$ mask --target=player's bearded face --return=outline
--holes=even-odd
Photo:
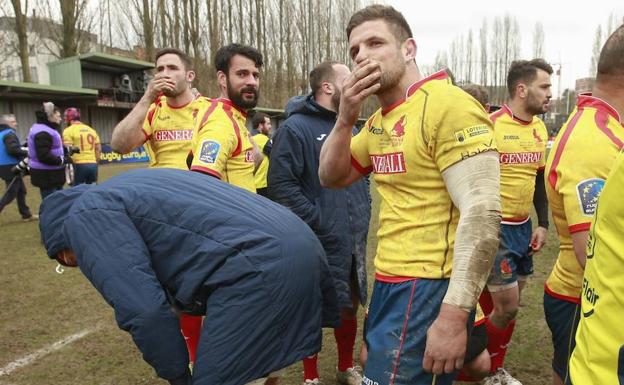
[[[340,102],[341,96],[341,91],[340,87],[336,84],[333,83],[335,90],[331,97],[331,103],[335,110],[336,111],[340,110],[339,109]]]
[[[542,70],[538,70],[536,78],[528,88],[527,91],[527,111],[534,115],[542,114],[548,111],[550,98],[552,97],[551,92],[550,75]]]
[[[186,80],[186,71],[178,71],[181,73],[170,74],[171,78],[175,83],[175,88],[171,89],[167,88],[163,89],[163,94],[168,97],[176,97],[180,95],[185,92],[185,90],[189,88],[189,84]]]
[[[406,64],[401,54],[400,46],[397,46],[396,54],[393,58],[389,58],[380,63],[382,73],[380,80],[380,87],[376,94],[378,94],[393,88],[399,83],[407,68]]]
[[[259,92],[258,87],[249,85],[244,86],[236,90],[228,77],[226,82],[229,99],[236,105],[244,109],[250,109],[256,107],[258,100],[259,96]]]

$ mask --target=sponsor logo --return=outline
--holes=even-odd
[[[368,129],[368,131],[374,135],[381,135],[383,134],[383,130],[382,128],[378,128],[371,125]]]
[[[533,129],[533,136],[535,139],[537,144],[538,143],[542,143],[543,141],[542,139],[538,134],[536,129]]]
[[[492,147],[493,141],[493,139],[490,139],[489,142],[484,142],[480,144],[483,146],[471,151],[462,151],[461,154],[460,160],[463,160],[471,157],[484,152],[490,151]]]
[[[406,168],[405,161],[403,152],[395,152],[397,153],[381,154],[377,155],[373,154],[370,155],[371,164],[373,165],[373,169],[374,173],[379,174],[387,174],[406,173]]]
[[[325,134],[321,134],[320,136],[316,138],[318,141],[322,141],[327,135]]]
[[[363,375],[362,382],[363,384],[368,385],[379,385],[379,382],[377,381],[375,381],[364,376]]]
[[[189,141],[192,139],[192,135],[193,131],[191,130],[160,130],[155,132],[153,136],[156,141]]]
[[[252,150],[247,150],[245,154],[245,162],[254,162],[254,159]]]
[[[394,125],[392,131],[393,136],[400,137],[404,136],[405,132],[405,115],[403,115]]]
[[[486,125],[478,125],[455,131],[454,135],[457,142],[461,143],[465,142],[482,135],[489,134],[490,131]]]
[[[218,142],[210,140],[206,140],[202,143],[201,150],[199,156],[199,160],[202,162],[212,164],[216,163],[220,150],[221,145]]]
[[[517,135],[504,135],[503,138],[503,140],[518,140],[521,138]]]
[[[594,311],[594,307],[599,299],[599,295],[597,294],[596,289],[591,287],[589,281],[585,278],[583,278],[582,293],[582,297],[591,305],[592,309],[586,312],[583,312],[583,316],[586,317],[593,315]]]
[[[581,181],[576,187],[577,191],[577,196],[581,210],[585,216],[593,216],[596,209],[599,196],[605,184],[605,180],[600,178],[592,178]]]
[[[520,164],[539,163],[543,156],[543,152],[525,152],[521,153],[500,153],[500,164]]]
[[[171,119],[171,117],[167,115],[160,115],[156,118],[161,121],[165,121]]]

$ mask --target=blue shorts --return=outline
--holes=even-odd
[[[398,283],[389,283],[375,280],[366,323],[365,341],[368,349],[368,357],[364,372],[363,384],[388,385],[451,385],[457,372],[438,376],[425,372],[422,365],[425,351],[427,330],[438,316],[441,304],[449,283],[449,279],[415,279]],[[470,317],[468,327],[473,324],[474,314]]]
[[[551,332],[554,351],[552,363],[552,367],[562,380],[565,383],[569,377],[568,365],[570,357],[575,346],[575,334],[578,326],[580,314],[580,305],[572,302],[556,298],[545,291],[544,296],[544,311],[547,324]]]
[[[529,246],[532,234],[532,224],[530,219],[521,225],[511,225],[501,224],[501,234],[499,247],[488,282],[488,286],[492,286],[509,287],[517,281],[519,276],[528,276],[533,274],[533,258],[528,253]]]
[[[74,181],[73,186],[85,183],[90,184],[96,183],[98,178],[98,165],[94,163],[92,164],[87,163],[83,164],[74,164]]]

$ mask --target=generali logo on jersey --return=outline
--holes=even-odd
[[[191,141],[192,137],[193,130],[161,130],[154,133],[154,137],[156,141]]]
[[[405,160],[403,152],[395,152],[397,153],[381,154],[377,155],[375,154],[371,154],[370,157],[373,168],[374,173],[379,174],[388,174],[405,173],[406,171]]]
[[[536,163],[540,162],[543,156],[543,152],[526,152],[522,153],[500,153],[500,164],[521,164]]]

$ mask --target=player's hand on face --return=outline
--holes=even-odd
[[[543,227],[539,226],[533,230],[530,245],[533,251],[536,252],[540,250],[545,245],[547,237],[547,229]]]
[[[359,116],[362,104],[367,97],[374,94],[380,87],[381,70],[379,63],[366,58],[363,62],[358,63],[356,67],[351,74],[345,81],[342,88],[338,119],[346,126],[352,126],[356,123]]]
[[[146,91],[146,95],[152,100],[156,99],[159,94],[164,91],[173,91],[175,88],[175,82],[169,76],[159,73],[148,83],[148,87]]]
[[[442,304],[440,313],[427,332],[427,337],[426,346],[423,363],[423,367],[425,371],[438,375],[445,373],[449,373],[462,368],[467,342],[467,324],[468,313],[452,305]]]

